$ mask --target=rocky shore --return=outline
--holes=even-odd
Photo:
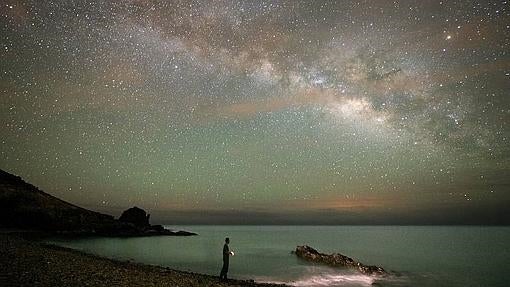
[[[9,234],[0,232],[0,286],[176,286],[213,286],[217,287],[230,286],[262,286],[269,287],[282,285],[256,283],[252,281],[232,280],[221,282],[218,277],[188,272],[178,271],[168,268],[113,260],[96,256],[65,248],[45,244],[35,241],[26,239],[18,234]]]

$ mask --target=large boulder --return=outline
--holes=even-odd
[[[149,221],[150,215],[149,215],[142,209],[135,206],[135,207],[130,208],[123,212],[119,219],[119,221],[123,222],[130,223],[136,226],[136,227],[144,229],[145,228],[150,227]]]
[[[150,217],[144,210],[135,206],[124,211],[120,217],[116,226],[109,230],[107,229],[102,232],[108,236],[123,236],[127,237],[132,236],[158,236],[162,235],[175,236],[188,236],[197,235],[196,233],[184,231],[174,231],[166,229],[163,225],[150,225],[149,221]]]
[[[371,275],[383,275],[387,273],[382,267],[365,265],[351,258],[346,256],[339,253],[327,254],[321,253],[309,246],[305,245],[303,246],[297,246],[294,252],[298,257],[311,262],[324,264],[335,267],[348,267],[355,268],[359,271],[364,274]]]

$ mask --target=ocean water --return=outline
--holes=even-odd
[[[165,266],[181,270],[218,275],[222,265],[222,250],[224,238],[228,236],[231,240],[230,247],[235,253],[230,262],[229,278],[253,279],[259,282],[277,282],[297,286],[491,286],[510,286],[510,227],[452,226],[167,226],[167,228],[197,232],[199,236],[185,237],[106,238],[68,239],[52,239],[51,243],[107,257]],[[325,253],[339,252],[369,265],[379,265],[392,273],[388,276],[376,277],[363,275],[351,269],[327,267],[306,262],[290,253],[298,245],[307,244]]]

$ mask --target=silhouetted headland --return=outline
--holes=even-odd
[[[40,190],[36,187],[25,182],[22,178],[0,170],[0,227],[41,231],[63,235],[74,235],[79,236],[86,235],[109,236],[116,237],[155,236],[163,235],[172,236],[183,236],[196,235],[195,233],[184,231],[174,231],[166,229],[160,225],[152,225],[148,222],[150,217],[142,208],[134,207],[126,210],[118,220],[112,216],[85,209],[59,199]]]

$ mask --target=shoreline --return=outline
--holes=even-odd
[[[39,234],[14,232],[0,233],[0,286],[7,286],[184,286],[214,286],[218,287],[231,286],[257,286],[273,287],[277,286],[284,287],[288,285],[265,283],[259,283],[249,280],[230,279],[224,283],[216,276],[177,270],[167,267],[124,261],[103,257],[64,247],[44,243],[32,238],[40,238]]]

